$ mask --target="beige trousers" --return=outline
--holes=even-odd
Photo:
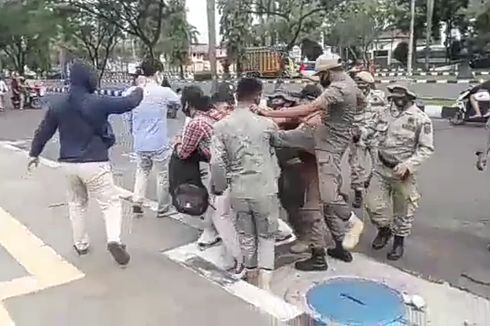
[[[122,216],[122,207],[118,192],[114,183],[111,167],[109,162],[94,162],[92,163],[63,163],[62,168],[65,174],[68,185],[68,202],[69,214],[72,226],[74,245],[81,250],[86,249],[89,245],[89,238],[86,229],[86,216],[89,196],[95,199],[101,208],[105,223],[106,234],[107,242],[115,242],[120,243]]]

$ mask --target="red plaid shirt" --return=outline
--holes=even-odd
[[[213,124],[222,119],[229,113],[230,108],[222,108],[220,109],[214,108],[206,112],[197,112],[190,122],[185,127],[181,143],[177,148],[177,154],[182,159],[186,159],[191,156],[193,152],[197,149],[209,160],[210,158],[210,143],[213,130]]]

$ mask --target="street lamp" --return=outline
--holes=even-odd
[[[414,33],[415,13],[415,0],[411,0],[411,18],[410,25],[409,46],[408,50],[407,67],[407,71],[408,77],[412,75],[413,52],[414,46]]]

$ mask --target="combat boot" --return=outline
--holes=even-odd
[[[295,262],[295,269],[302,271],[325,271],[329,268],[325,259],[325,253],[323,248],[311,248],[312,256],[308,259],[301,261]]]
[[[352,262],[353,258],[350,252],[344,249],[343,244],[342,246],[342,241],[335,241],[336,244],[335,248],[331,248],[327,249],[327,254],[333,258],[344,261],[345,262]]]
[[[392,250],[387,254],[387,259],[390,260],[395,261],[399,259],[403,256],[404,252],[404,237],[399,236],[395,236]]]
[[[355,190],[354,193],[355,195],[353,203],[352,201],[352,206],[355,208],[360,208],[362,206],[363,196],[363,195],[361,190]]]
[[[378,228],[378,233],[372,243],[372,248],[376,250],[379,250],[385,247],[390,239],[392,235],[392,233],[389,227]]]

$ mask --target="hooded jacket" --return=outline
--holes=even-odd
[[[142,99],[143,95],[142,89],[138,88],[127,96],[118,98],[98,95],[94,94],[96,87],[96,76],[94,71],[88,66],[81,63],[74,63],[70,70],[70,89],[68,93],[49,103],[49,107],[44,117],[36,131],[31,145],[30,156],[35,157],[39,156],[45,145],[49,141],[56,131],[58,131],[60,143],[59,161],[72,163],[101,162],[108,161],[108,149],[114,144],[114,136],[107,117],[111,114],[121,114],[129,111],[138,106]]]

